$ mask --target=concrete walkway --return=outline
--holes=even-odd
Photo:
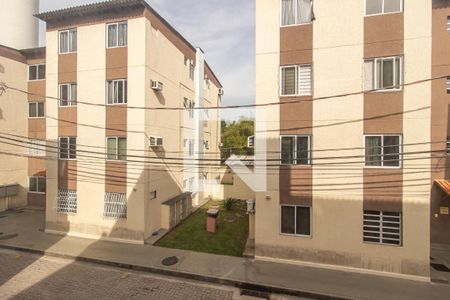
[[[323,299],[450,299],[450,285],[423,282],[350,272],[338,271],[326,269],[268,262],[164,248],[148,245],[139,245],[123,244],[47,234],[42,231],[44,224],[44,212],[25,210],[21,213],[9,212],[0,214],[0,247],[56,256],[68,257],[86,261],[129,268],[235,286],[241,288],[258,290],[264,292],[281,293]],[[175,255],[179,261],[173,266],[166,267],[161,264],[162,259]]]

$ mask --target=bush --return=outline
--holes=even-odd
[[[223,199],[222,206],[223,208],[228,211],[232,210],[235,205],[237,201],[237,200],[232,198],[228,198],[224,200]]]

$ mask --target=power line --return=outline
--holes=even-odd
[[[42,150],[45,148],[60,149],[60,146],[38,145],[30,141],[30,137],[14,134],[12,134],[0,131],[0,138],[16,142],[33,146],[37,150]],[[157,160],[200,161],[222,162],[222,159],[204,158],[176,157],[159,156],[126,155],[129,157]],[[92,154],[98,154],[102,156],[106,155],[107,147],[95,146],[91,146],[80,144],[76,144],[77,152]],[[350,148],[340,148],[309,150],[304,152],[312,154],[319,152],[364,150],[364,147],[354,147]],[[349,156],[333,156],[312,158],[316,160],[345,159],[358,158],[363,158],[368,156],[366,155],[351,155]],[[396,145],[392,145],[400,148],[405,147],[446,143],[446,141],[436,141],[432,142],[412,143],[409,144],[405,143]],[[398,154],[402,155],[431,153],[447,151],[443,149],[443,150],[420,151],[410,152],[402,152]],[[271,158],[269,159],[243,159],[242,162],[267,161],[281,161],[282,158],[275,159]],[[85,150],[79,150],[83,147],[90,147],[104,150],[104,152],[91,151]],[[5,135],[19,138],[24,140],[15,139],[2,136]],[[283,153],[280,151],[274,151],[270,153]],[[373,147],[376,148],[382,149],[384,146]],[[127,149],[127,151],[133,151],[135,150]],[[142,152],[146,150],[138,150]],[[45,141],[44,139],[39,141]]]
[[[214,110],[231,109],[275,106],[296,103],[309,102],[332,99],[337,98],[341,98],[379,91],[376,89],[372,89],[370,90],[327,96],[317,97],[313,97],[310,99],[303,99],[288,101],[281,101],[256,104],[235,105],[223,106],[197,107],[192,108],[178,107],[141,107],[125,105],[127,106],[116,106],[121,109],[130,109],[153,110],[159,111],[162,110],[185,111],[194,110]],[[0,86],[7,90],[11,90],[33,96],[59,101],[63,101],[65,99],[30,92],[14,87],[10,86],[3,82],[0,82]],[[388,87],[386,88],[401,88],[437,80],[446,79],[449,75],[439,76],[415,81],[408,83],[401,84]],[[96,107],[108,107],[109,105],[76,100],[76,103]]]
[[[289,191],[305,193],[323,191],[342,191],[355,190],[359,191],[363,189],[366,190],[383,190],[382,194],[378,195],[385,197],[391,194],[395,195],[399,195],[399,192],[388,190],[394,188],[414,187],[423,186],[429,186],[429,183],[418,184],[414,184],[414,182],[422,182],[427,181],[430,179],[428,178],[417,178],[393,181],[363,182],[352,182],[331,184],[327,183],[309,185],[311,184],[297,184],[302,189],[290,188]],[[126,177],[110,176],[106,177],[102,174],[90,172],[83,172],[78,170],[68,169],[67,175],[73,175],[77,176],[77,182],[86,182],[105,185],[106,184],[116,186],[134,186],[135,181],[129,181],[130,177]],[[326,187],[335,186],[338,188],[314,189],[313,186],[322,186]],[[413,184],[386,185],[386,183],[402,183],[404,182],[412,182]],[[411,192],[402,191],[401,195],[406,195]],[[7,155],[20,156],[19,154],[10,153]],[[371,193],[370,196],[378,196],[375,194]],[[411,195],[415,195],[418,193],[412,192]],[[217,181],[216,179],[216,184],[222,184]],[[7,154],[5,153],[0,151],[0,154]],[[344,187],[347,186],[356,186],[357,187]],[[379,184],[381,186],[374,186]],[[108,177],[114,177],[112,179]],[[137,180],[138,178],[133,178]],[[345,186],[342,188],[339,187]]]
[[[432,159],[431,156],[422,157],[404,158],[405,155],[431,154],[436,153],[447,152],[447,149],[443,150],[421,151],[406,153],[400,153],[399,158],[389,159],[371,160],[370,163],[385,162],[394,162],[418,160]],[[128,160],[120,160],[123,162],[127,162],[154,165],[173,166],[218,167],[222,167],[222,164],[211,164],[191,163],[165,162],[163,157],[162,162],[156,161]],[[341,161],[339,162],[317,163],[312,162],[306,166],[321,166],[340,165],[361,164],[365,161]],[[30,145],[36,145],[32,143],[3,137],[0,136],[0,138],[10,140],[21,143],[28,144],[28,146],[0,141],[0,143],[30,149]],[[101,155],[100,157],[77,154],[77,160],[80,156],[82,158],[99,159],[106,160],[105,153],[79,150],[81,152],[86,152],[92,154],[92,153]],[[326,159],[331,160],[347,158],[348,159],[359,158],[363,158],[367,157],[363,155],[361,156],[357,156],[321,158],[317,158],[314,160]],[[283,165],[277,164],[271,165],[267,164],[266,167],[276,167],[278,168],[289,167],[293,164],[286,165],[282,164]],[[60,149],[59,147],[53,146],[45,146],[55,149]],[[59,151],[47,151],[58,155]],[[149,157],[141,156],[133,156],[140,158],[146,159]],[[280,162],[282,159],[273,160]],[[379,155],[370,155],[373,156],[381,156]],[[440,156],[444,158],[448,156]],[[38,147],[33,149],[39,149]],[[437,159],[437,156],[433,157]]]

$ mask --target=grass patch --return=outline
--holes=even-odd
[[[245,201],[237,201],[229,212],[223,208],[220,201],[210,201],[198,210],[177,227],[156,243],[157,246],[171,248],[195,251],[223,255],[242,257],[248,235],[248,216],[246,213],[246,205]],[[218,228],[215,234],[206,231],[206,211],[212,207],[220,209],[218,220]],[[230,222],[233,218],[235,222]]]

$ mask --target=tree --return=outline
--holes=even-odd
[[[224,161],[229,158],[232,154],[239,155],[253,155],[253,149],[247,148],[247,143],[248,137],[254,135],[254,120],[241,117],[239,121],[234,121],[230,122],[222,121],[222,143],[223,145],[221,150],[222,154],[222,160]]]

